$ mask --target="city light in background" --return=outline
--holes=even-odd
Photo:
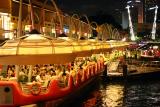
[[[131,18],[130,11],[130,7],[129,4],[126,8],[128,13],[129,25],[130,33],[132,42],[133,41],[135,41],[135,37],[132,23]]]
[[[150,10],[155,9],[154,22],[153,21],[152,33],[151,31],[152,35],[152,39],[155,40],[156,31],[156,27],[157,25],[156,24],[157,18],[158,6],[157,5],[154,7],[150,8]]]

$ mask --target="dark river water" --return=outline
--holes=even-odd
[[[74,101],[72,107],[160,107],[160,78],[156,78],[152,77],[154,78],[146,78],[141,79],[141,78],[134,80],[135,79],[126,81],[120,80],[114,81],[116,80],[109,81],[105,81],[101,79],[100,79],[98,83],[96,83],[96,87],[92,87],[93,89],[87,93],[83,99],[78,101]]]

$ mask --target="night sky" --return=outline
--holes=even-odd
[[[57,4],[60,9],[65,12],[68,13],[84,14],[89,15],[87,16],[93,15],[98,12],[100,11],[104,11],[102,12],[113,14],[113,13],[118,11],[124,8],[124,4],[125,5],[127,0],[57,0]]]

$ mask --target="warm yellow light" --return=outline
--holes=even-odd
[[[72,33],[75,34],[75,30],[73,30]]]
[[[14,23],[12,21],[10,24],[10,30],[13,30],[14,28]]]
[[[9,13],[4,13],[0,12],[0,15],[7,16],[8,14]]]
[[[87,36],[87,33],[84,33],[84,36]]]
[[[30,31],[31,29],[31,25],[25,25],[25,31]]]
[[[25,40],[44,40],[44,37],[42,35],[36,34],[32,34],[28,36]]]
[[[45,32],[46,32],[46,27],[42,27],[42,31]]]
[[[3,55],[1,54],[7,55],[12,54],[19,55],[42,54],[60,54],[69,53],[73,53],[74,49],[74,47],[70,42],[60,39],[54,39],[47,36],[44,36],[40,34],[29,34],[27,35],[26,35],[25,39],[17,40],[18,39],[14,40],[11,40],[6,42],[2,47],[1,49],[0,47],[0,54]]]
[[[88,34],[89,37],[91,37],[91,34]]]
[[[102,95],[106,97],[102,99],[102,103],[106,104],[107,107],[115,107],[122,106],[123,102],[124,101],[119,99],[123,99],[124,90],[124,86],[118,85],[108,85],[106,88],[106,93],[102,93],[104,94]]]
[[[52,33],[55,33],[55,28],[52,28]]]
[[[61,35],[63,33],[61,29],[60,32]]]

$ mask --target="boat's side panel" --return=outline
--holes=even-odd
[[[48,88],[47,92],[43,94],[36,95],[28,94],[24,94],[18,83],[14,81],[0,81],[0,106],[3,107],[13,106],[13,107],[25,105],[41,102],[43,101],[56,100],[60,98],[62,98],[70,94],[74,91],[78,90],[78,89],[100,73],[103,69],[103,60],[102,62],[98,61],[97,64],[89,66],[84,72],[83,71],[82,77],[78,76],[77,79],[76,84],[74,84],[74,81],[72,76],[70,74],[68,82],[68,86],[64,88],[60,88],[57,80],[52,80],[49,85]],[[91,67],[91,66],[95,66],[96,67]],[[97,67],[97,71],[96,69]],[[3,95],[5,96],[2,96]]]

